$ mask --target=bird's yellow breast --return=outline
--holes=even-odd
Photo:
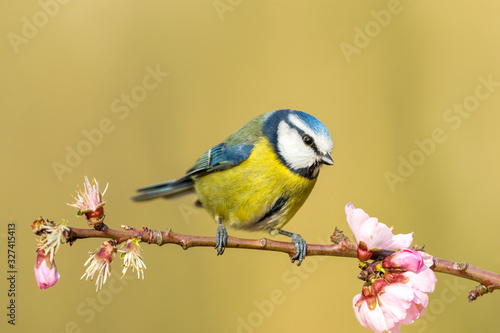
[[[264,137],[256,143],[248,159],[236,166],[228,169],[201,177],[195,179],[195,189],[202,204],[213,216],[217,220],[220,216],[224,225],[238,229],[257,230],[267,230],[271,232],[280,228],[289,221],[306,200],[315,184],[316,179],[308,179],[297,174],[288,169],[279,159],[268,140]],[[287,198],[286,203],[279,212],[273,216],[262,221],[261,220],[274,205],[280,197]]]

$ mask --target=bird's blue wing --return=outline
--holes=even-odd
[[[253,144],[246,144],[242,143],[230,145],[224,142],[210,149],[200,156],[200,157],[192,167],[191,169],[187,171],[187,175],[199,177],[215,172],[221,171],[235,166],[246,160],[249,156],[253,148]]]
[[[216,172],[225,170],[238,165],[247,159],[250,155],[255,144],[259,141],[262,136],[262,123],[270,113],[258,116],[244,126],[232,134],[222,143],[210,149],[201,155],[192,167],[184,176],[179,179],[144,187],[138,190],[138,194],[131,199],[137,201],[141,201],[153,199],[159,197],[171,198],[194,192],[194,178],[204,176]]]

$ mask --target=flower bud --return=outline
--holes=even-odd
[[[37,257],[34,270],[35,271],[35,275],[39,288],[43,290],[47,289],[51,287],[57,283],[61,275],[57,271],[57,269],[54,261],[50,261],[50,257],[45,255],[45,251],[43,249],[39,249],[37,255]]]
[[[424,264],[422,257],[418,252],[412,249],[400,249],[384,259],[383,264],[383,268],[396,269],[402,269],[406,271],[417,272]]]

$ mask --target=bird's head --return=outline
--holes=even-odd
[[[289,169],[298,174],[307,178],[313,179],[318,175],[320,167],[324,164],[333,165],[334,163],[330,155],[333,148],[333,144],[332,139],[327,129],[318,119],[304,112],[293,110],[277,110],[270,112],[263,125],[263,132],[272,144],[276,153],[280,159]]]

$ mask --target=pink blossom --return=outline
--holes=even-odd
[[[88,266],[86,270],[81,279],[86,276],[86,280],[90,279],[93,280],[95,274],[97,273],[96,288],[96,292],[100,287],[102,290],[102,285],[106,282],[107,278],[111,275],[111,263],[114,258],[117,249],[116,247],[117,241],[113,240],[109,240],[102,243],[98,249],[94,252],[90,253],[89,259],[85,262],[84,266]]]
[[[433,292],[437,281],[435,274],[430,268],[433,263],[433,257],[425,253],[408,248],[412,242],[412,233],[393,235],[392,229],[367,214],[361,209],[356,209],[350,202],[345,208],[348,223],[354,235],[358,248],[358,259],[364,261],[363,266],[362,279],[366,282],[362,289],[362,293],[357,295],[353,299],[353,306],[356,317],[362,326],[377,332],[399,332],[402,324],[410,324],[422,315],[429,302],[427,293]],[[373,251],[381,249],[395,249],[398,250],[381,261],[365,262],[371,258]]]
[[[422,295],[417,296],[415,290],[408,285],[396,283],[398,284],[388,284],[380,291],[371,295],[358,294],[353,299],[353,306],[356,317],[362,326],[377,332],[399,332],[400,328],[402,324],[410,324],[423,314],[423,309],[427,306],[428,302],[424,304],[421,300]],[[424,293],[425,297],[428,296]]]
[[[134,236],[123,243],[121,249],[117,251],[121,252],[121,257],[123,261],[122,279],[128,269],[132,267],[133,271],[137,271],[138,280],[140,278],[142,273],[142,279],[144,279],[144,271],[146,267],[141,255],[142,250],[139,243],[141,241],[138,237]]]
[[[76,197],[74,197],[75,203],[71,204],[67,204],[78,209],[77,215],[86,215],[87,219],[93,218],[100,219],[103,217],[104,213],[103,207],[106,202],[102,199],[107,189],[107,185],[102,193],[99,188],[99,184],[95,178],[91,184],[86,176],[84,178],[84,191],[80,190]]]
[[[60,275],[57,270],[54,260],[50,261],[49,256],[46,256],[44,250],[40,249],[38,252],[34,270],[35,271],[35,275],[39,288],[45,290],[54,285],[59,281]]]
[[[361,294],[356,295],[353,300],[353,305],[356,317],[362,326],[377,332],[399,332],[401,324],[410,324],[422,315],[429,302],[427,293],[433,292],[437,281],[435,274],[425,263],[421,253],[414,250],[402,249],[385,258],[381,266],[378,261],[368,265],[372,274],[366,277],[366,281]]]
[[[356,295],[353,299],[353,304],[356,317],[363,327],[373,330],[375,332],[398,332],[403,321],[412,318],[412,321],[418,317],[418,312],[415,312],[412,302],[414,298],[414,294],[411,288],[402,284],[388,284],[380,291],[367,296],[360,294]]]
[[[345,208],[346,216],[348,224],[354,235],[358,248],[358,259],[365,261],[371,257],[371,252],[383,249],[393,249],[408,248],[412,242],[412,233],[406,234],[401,234],[393,235],[392,229],[383,223],[378,222],[378,218],[371,217],[361,209],[356,209],[352,203],[348,203]]]

